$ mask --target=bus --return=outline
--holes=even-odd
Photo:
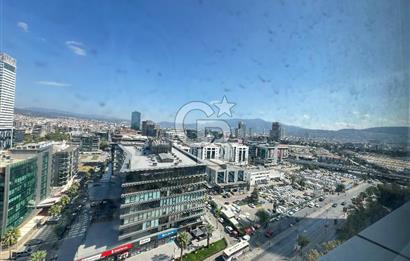
[[[249,243],[246,241],[242,241],[224,250],[222,256],[224,260],[228,261],[235,260],[246,251],[249,250]]]

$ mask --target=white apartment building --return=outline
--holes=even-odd
[[[269,181],[273,179],[282,178],[284,174],[282,171],[273,168],[269,168],[260,167],[256,168],[250,168],[246,170],[246,175],[247,179],[249,182],[250,186],[255,186],[255,185],[259,186],[268,185]]]
[[[190,145],[190,147],[189,152],[196,157],[201,160],[219,159],[220,155],[219,146],[212,143],[202,142],[200,143],[194,143]]]
[[[232,164],[247,165],[248,163],[249,151],[249,147],[245,145],[237,143],[221,143],[217,145],[221,146],[220,147],[220,159],[229,162],[234,163]]]
[[[249,182],[248,177],[245,172],[245,167],[231,164],[220,160],[206,160],[206,172],[208,176],[208,181],[209,185],[219,190],[219,191],[237,189],[235,190],[243,191],[247,190]]]
[[[12,135],[14,115],[15,94],[16,78],[16,60],[10,56],[4,53],[0,53],[0,149],[8,148],[12,146]]]

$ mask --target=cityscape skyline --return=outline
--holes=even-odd
[[[185,103],[196,100],[212,103],[224,95],[237,104],[233,110],[233,117],[245,119],[260,118],[308,128],[326,129],[361,128],[384,126],[408,126],[409,68],[408,56],[409,30],[403,26],[407,14],[398,10],[406,10],[408,3],[402,1],[380,2],[376,5],[366,1],[359,3],[349,1],[342,4],[319,2],[323,12],[316,17],[314,7],[305,5],[296,10],[291,3],[264,3],[249,11],[245,2],[225,2],[218,5],[214,2],[190,2],[168,7],[166,12],[156,9],[154,4],[142,3],[131,7],[118,4],[109,12],[102,7],[93,15],[96,21],[89,19],[89,14],[77,10],[91,8],[94,2],[74,2],[68,6],[52,3],[35,4],[23,1],[3,3],[4,18],[1,25],[4,37],[1,49],[19,61],[16,101],[16,107],[43,107],[80,113],[89,112],[127,119],[132,110],[144,111],[145,118],[157,121],[172,121],[177,110]],[[191,15],[200,9],[204,9],[198,17]],[[79,17],[73,23],[69,18],[74,14]],[[289,17],[285,21],[280,13],[286,13]],[[363,17],[360,12],[365,9],[368,15]],[[38,50],[35,54],[30,51],[34,48]],[[215,20],[209,19],[215,13]],[[395,39],[389,42],[382,39]],[[246,17],[247,24],[241,20]]]
[[[370,260],[379,261],[409,259],[410,233],[403,233],[410,210],[410,61],[410,0],[285,1],[205,0],[187,1],[105,1],[91,0],[55,1],[0,1],[0,260],[116,261],[165,260],[227,261]]]

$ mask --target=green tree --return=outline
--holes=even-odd
[[[310,242],[308,238],[306,236],[300,235],[299,235],[297,239],[297,244],[300,248],[300,253],[302,253],[304,247],[306,247],[309,243]]]
[[[11,260],[11,248],[17,243],[20,236],[20,230],[17,228],[11,228],[7,230],[3,238],[2,244],[4,247],[9,248],[9,256]]]
[[[44,261],[46,259],[47,253],[46,251],[36,251],[31,254],[31,261]]]
[[[254,204],[258,203],[259,199],[259,190],[257,186],[256,185],[250,196],[250,198],[251,202],[256,203]]]
[[[62,211],[62,205],[57,203],[53,205],[49,208],[48,213],[50,216],[55,217],[56,217],[60,215]]]
[[[325,252],[326,253],[332,250],[337,247],[337,246],[341,244],[341,241],[337,240],[331,240],[333,241],[324,242],[322,245],[323,248]]]
[[[259,219],[260,223],[266,227],[266,226],[268,223],[270,219],[270,214],[264,209],[258,209],[256,213],[256,215]]]
[[[100,143],[100,149],[104,151],[109,147],[108,141],[106,139],[102,139]]]
[[[340,183],[341,184],[337,184],[335,191],[338,192],[343,192],[345,189],[345,185]]]
[[[78,193],[79,187],[80,189],[80,184],[78,182],[74,182],[71,186],[67,191],[67,193],[71,198],[75,197]]]
[[[180,254],[180,260],[182,261],[183,254],[183,250],[187,248],[190,242],[190,237],[188,233],[184,231],[184,232],[179,233],[177,236],[177,242],[179,246],[181,251]]]
[[[62,132],[58,131],[57,132],[49,133],[45,135],[45,140],[49,140],[58,141],[68,140],[70,139],[70,135],[67,133]]]
[[[216,219],[217,229],[219,225],[219,221],[218,218],[221,217],[222,211],[221,213],[221,209],[222,208],[219,207],[215,208],[214,214]]]
[[[209,247],[210,239],[211,236],[215,229],[214,228],[211,224],[207,224],[205,227],[205,231],[207,238],[207,247]]]
[[[61,199],[59,200],[61,201],[59,201],[62,206],[66,206],[69,202],[70,204],[70,197],[67,195],[62,195]]]
[[[319,259],[322,255],[319,251],[315,249],[312,249],[308,251],[305,257],[305,260],[308,261],[315,261]]]

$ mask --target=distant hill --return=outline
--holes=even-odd
[[[350,129],[332,130],[310,129],[289,125],[283,125],[286,136],[290,136],[307,138],[332,140],[346,142],[362,142],[371,141],[391,143],[410,143],[410,127],[380,127],[361,129]],[[251,128],[252,132],[261,133],[269,133],[272,123],[261,119],[227,119],[228,124],[233,128],[237,127],[239,121],[243,121],[248,129]],[[159,122],[160,126],[163,128],[174,128],[174,122]],[[195,124],[187,124],[186,128],[196,128]]]
[[[102,115],[88,114],[83,114],[53,109],[41,108],[33,107],[29,107],[27,108],[15,108],[15,113],[32,116],[43,117],[56,118],[67,117],[71,117],[83,119],[94,120],[98,120],[114,122],[122,122],[127,120]]]
[[[285,135],[290,136],[317,139],[323,139],[347,142],[359,142],[374,141],[390,143],[410,143],[410,127],[378,127],[362,129],[350,129],[332,130],[310,129],[289,125],[283,125],[285,130]],[[15,108],[15,112],[21,114],[34,116],[55,118],[62,117],[70,117],[93,120],[100,120],[114,122],[119,122],[130,121],[126,120],[102,115],[84,114],[70,112],[52,109],[29,107],[31,108]],[[252,132],[261,133],[268,133],[271,128],[271,123],[262,119],[227,119],[228,124],[233,128],[237,127],[239,121],[243,121],[248,129],[251,128]],[[174,123],[172,122],[159,122],[161,128],[174,128]],[[195,124],[187,124],[186,127],[192,129],[196,128]]]

